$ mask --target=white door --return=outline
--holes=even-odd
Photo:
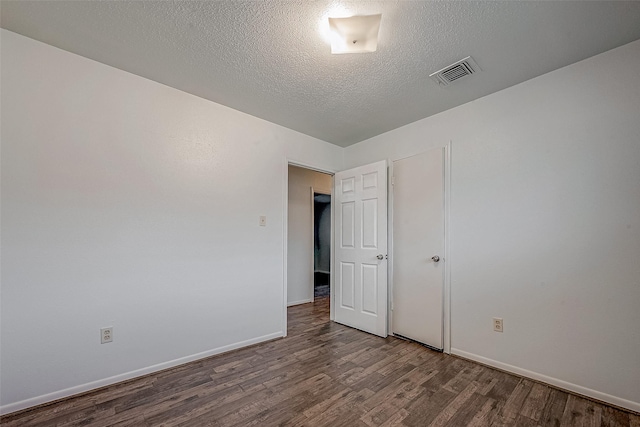
[[[336,322],[384,337],[387,336],[387,172],[386,160],[372,164],[337,173],[334,178],[335,221],[335,281],[334,318]]]
[[[443,296],[444,274],[443,258],[444,242],[444,149],[436,149],[393,162],[393,267],[392,330],[394,334],[406,337],[439,349],[443,349]]]

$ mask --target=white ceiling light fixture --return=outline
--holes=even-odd
[[[346,18],[328,18],[331,35],[331,53],[334,54],[375,52],[377,49],[378,35],[381,19],[381,13],[376,15],[360,16],[354,16]]]

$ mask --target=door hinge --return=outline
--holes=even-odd
[[[393,176],[391,176],[391,185],[394,185],[395,181],[395,177]]]

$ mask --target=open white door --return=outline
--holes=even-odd
[[[335,174],[334,183],[335,213],[335,282],[334,317],[336,322],[384,337],[387,337],[387,169],[386,160],[341,172]]]

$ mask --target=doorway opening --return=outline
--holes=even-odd
[[[330,266],[331,262],[331,194],[313,192],[313,211],[314,243],[314,299],[330,297],[330,279],[331,271]]]
[[[287,272],[286,301],[288,306],[313,302],[317,298],[330,297],[331,247],[332,221],[331,198],[333,183],[333,175],[304,167],[288,164],[287,226]],[[318,288],[316,293],[316,283]]]

